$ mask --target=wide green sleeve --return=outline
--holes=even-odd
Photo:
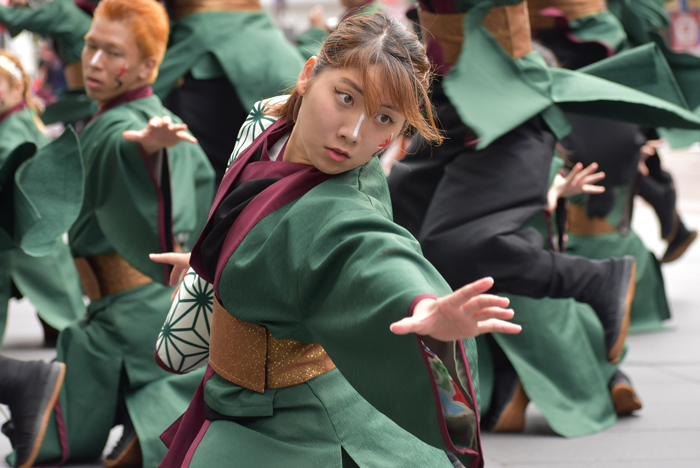
[[[169,156],[173,203],[173,233],[177,242],[185,252],[189,252],[200,234],[207,220],[215,192],[215,173],[206,155],[199,145],[195,145],[183,142],[170,149]]]
[[[162,251],[172,239],[170,227],[166,223],[169,218],[169,188],[162,183],[168,181],[167,163],[158,167],[151,164],[146,156],[142,154],[137,143],[125,140],[122,136],[123,131],[141,128],[145,125],[133,119],[119,119],[124,115],[115,109],[94,123],[101,125],[85,130],[82,141],[89,150],[89,171],[86,182],[86,197],[93,201],[94,216],[102,233],[112,247],[130,264],[157,282],[164,282],[164,269],[150,260],[147,254]],[[89,244],[89,238],[83,241]]]
[[[453,431],[455,426],[445,425],[443,410],[437,400],[435,382],[420,339],[414,334],[399,337],[389,330],[390,325],[410,314],[417,301],[424,295],[442,296],[451,293],[450,287],[435,269],[422,255],[417,241],[405,230],[377,212],[365,209],[340,211],[321,226],[310,239],[298,275],[298,298],[303,328],[309,334],[300,341],[320,342],[343,375],[365,399],[403,428],[434,447],[455,452],[468,459],[467,450],[479,451],[476,426],[472,423],[462,425],[460,430]],[[439,348],[429,345],[452,370],[452,378],[459,383],[462,392],[474,408],[475,399],[468,368],[476,369],[476,348],[473,340],[465,340],[467,361],[459,343],[440,343]],[[270,329],[274,336],[276,331],[273,325]]]
[[[91,17],[83,11],[71,0],[54,0],[35,7],[13,7],[0,6],[0,23],[6,27],[13,37],[26,30],[49,37],[57,42],[60,54],[66,65],[80,60],[82,49],[84,45],[84,36],[91,26]]]
[[[35,143],[29,142],[20,145],[10,154],[0,170],[0,249],[19,247],[27,254],[33,256],[43,256],[51,252],[59,239],[69,228],[77,218],[83,199],[83,166],[80,146],[75,133],[70,126],[59,139],[39,149]]]

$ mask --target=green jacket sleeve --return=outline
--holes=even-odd
[[[310,240],[304,261],[299,271],[298,294],[303,324],[310,336],[306,337],[307,342],[320,342],[343,375],[366,400],[405,429],[432,446],[466,455],[467,450],[479,451],[475,423],[450,425],[445,430],[443,411],[436,397],[435,381],[420,340],[416,335],[398,336],[389,331],[390,324],[410,314],[417,301],[424,295],[441,296],[452,292],[447,283],[422,255],[417,241],[405,230],[380,214],[365,209],[341,212],[329,219]],[[444,343],[441,349],[430,348],[446,363],[457,363],[453,377],[473,407],[475,398],[468,369],[476,364],[476,349],[474,339],[465,340],[466,354],[457,343]]]
[[[0,23],[6,27],[13,37],[26,30],[49,37],[57,42],[60,54],[66,65],[80,60],[82,49],[84,45],[84,36],[90,28],[92,19],[89,15],[76,6],[72,0],[54,0],[40,5],[36,8],[28,7],[13,7],[0,6]]]

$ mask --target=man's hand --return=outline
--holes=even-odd
[[[548,210],[553,211],[556,207],[558,198],[567,198],[581,193],[598,194],[605,192],[605,187],[593,185],[605,178],[605,172],[595,172],[598,168],[598,163],[593,163],[584,169],[582,163],[576,163],[566,178],[557,173],[548,193]]]
[[[139,143],[148,155],[154,154],[163,148],[167,148],[172,147],[183,141],[191,143],[197,143],[198,141],[195,137],[185,131],[188,129],[187,124],[174,124],[169,116],[163,117],[153,117],[149,122],[147,126],[141,130],[127,130],[122,133],[123,138],[129,141],[133,141]]]
[[[638,165],[638,172],[645,177],[649,175],[648,167],[646,166],[646,162],[648,158],[656,154],[658,149],[662,147],[666,142],[663,140],[650,140],[640,148],[640,159]]]
[[[408,317],[392,324],[390,328],[393,333],[400,335],[415,333],[419,335],[427,335],[441,341],[450,341],[474,337],[484,333],[498,332],[503,333],[515,334],[521,331],[522,326],[504,321],[513,317],[515,313],[510,309],[505,309],[510,301],[504,297],[482,294],[492,287],[494,280],[490,278],[483,278],[437,300],[427,299],[420,301],[416,306],[412,317]]]

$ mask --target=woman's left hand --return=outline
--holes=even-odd
[[[449,295],[436,299],[426,299],[421,301],[416,305],[413,315],[392,324],[390,328],[393,333],[400,335],[415,333],[423,336],[427,335],[441,341],[450,341],[474,337],[484,333],[498,332],[503,333],[515,334],[521,332],[521,326],[516,324],[504,321],[513,317],[514,313],[512,309],[505,309],[509,303],[509,299],[500,296],[483,294],[492,287],[494,280],[487,277],[465,286]]]
[[[169,264],[173,266],[170,277],[170,285],[172,286],[179,283],[184,275],[189,270],[190,253],[183,253],[169,252],[171,253],[149,254],[149,258],[153,261],[157,263]],[[171,299],[173,302],[179,289],[179,285],[172,294]]]
[[[122,133],[123,138],[129,141],[133,141],[139,143],[143,148],[147,155],[151,155],[163,148],[168,148],[176,145],[182,141],[193,143],[198,143],[197,139],[186,131],[188,127],[184,124],[173,123],[170,116],[151,118],[147,126],[140,130],[127,130]]]

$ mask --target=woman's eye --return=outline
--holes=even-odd
[[[393,120],[388,115],[384,114],[381,114],[376,116],[376,118],[379,123],[384,124],[388,124],[393,123]]]
[[[335,90],[341,103],[349,105],[353,104],[354,100],[352,96],[350,94],[341,92],[336,89]]]

